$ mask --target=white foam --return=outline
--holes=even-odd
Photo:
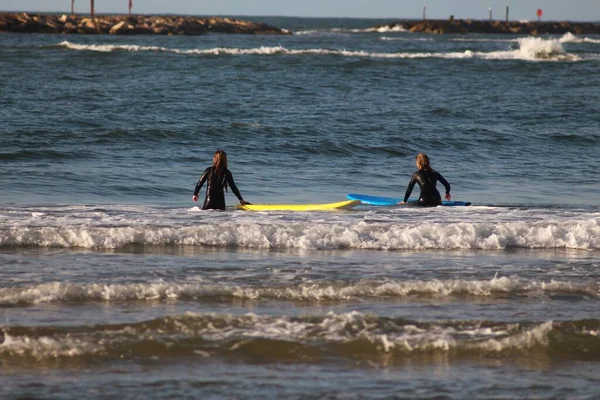
[[[397,32],[407,32],[407,30],[400,25],[397,25],[393,26],[385,26],[377,28],[373,28],[373,30],[380,33]]]
[[[552,249],[561,248],[595,250],[600,249],[600,217],[588,220],[576,220],[537,222],[476,223],[470,222],[398,224],[362,222],[346,223],[276,222],[268,223],[225,221],[194,226],[168,227],[149,226],[134,224],[126,226],[102,227],[71,225],[62,220],[64,226],[23,226],[0,229],[0,247],[21,246],[102,249],[118,249],[130,244],[147,245],[175,245],[232,246],[245,248],[356,249],[394,250],[409,249],[478,249],[495,250],[509,248],[541,248]]]
[[[518,39],[503,39],[481,38],[477,38],[467,37],[465,38],[453,38],[449,39],[450,41],[463,42],[490,42],[509,43],[514,43],[518,42]]]
[[[0,247],[37,247],[103,249],[118,249],[129,245],[184,246],[205,246],[251,248],[414,250],[429,249],[474,249],[497,250],[512,248],[577,249],[600,250],[600,213],[581,210],[521,209],[479,207],[443,207],[433,210],[413,208],[399,208],[375,212],[367,210],[337,213],[250,213],[242,211],[219,212],[203,211],[195,206],[187,209],[171,209],[136,206],[107,206],[100,208],[91,206],[47,207],[5,209],[0,213],[7,218],[0,218]]]
[[[80,356],[84,354],[94,354],[100,352],[104,346],[95,342],[88,336],[76,337],[73,335],[61,335],[57,337],[45,336],[35,338],[27,336],[12,336],[5,333],[5,338],[4,342],[0,347],[0,353],[8,353],[14,356],[31,357],[38,360],[42,360],[46,358],[68,357],[70,358]]]
[[[479,322],[457,324],[430,324],[422,327],[389,320],[382,323],[379,317],[354,311],[340,314],[330,312],[321,318],[302,319],[293,319],[286,317],[267,317],[250,314],[239,317],[224,317],[227,321],[217,330],[210,324],[204,324],[199,332],[205,339],[219,341],[240,338],[247,340],[253,338],[264,338],[294,342],[311,342],[324,340],[336,343],[346,343],[350,341],[370,342],[379,352],[404,351],[410,352],[438,350],[446,352],[461,348],[497,352],[508,350],[527,350],[537,345],[548,346],[548,335],[553,329],[552,321],[545,322],[526,329],[516,324],[505,325],[499,324],[495,327],[482,326]],[[203,318],[199,314],[187,313],[188,318]],[[245,342],[235,344],[233,350]]]
[[[172,49],[156,46],[125,45],[99,44],[80,44],[72,43],[68,41],[64,41],[59,44],[59,46],[74,50],[86,51],[107,52],[112,52],[116,50],[128,51],[135,52],[147,51],[160,52],[177,52],[177,49]]]
[[[350,33],[354,34],[367,33],[379,33],[402,32],[408,32],[401,25],[391,26],[387,26],[367,28],[357,28],[353,29],[349,28],[340,28],[322,29],[308,30],[298,31],[293,34],[297,35],[312,35],[335,34],[346,34]]]
[[[537,37],[529,37],[518,39],[520,47],[517,53],[520,58],[527,60],[568,60],[575,61],[580,58],[574,55],[567,54],[562,45],[560,39],[544,39]]]
[[[415,59],[428,58],[451,59],[474,59],[497,60],[518,59],[530,61],[580,61],[581,57],[565,52],[559,39],[523,38],[518,40],[521,47],[517,50],[513,50],[489,52],[477,52],[469,50],[462,52],[437,52],[421,53],[401,52],[393,53],[371,52],[357,50],[335,49],[288,49],[281,46],[274,47],[264,46],[256,48],[232,48],[182,49],[153,46],[123,45],[88,45],[74,44],[64,40],[59,45],[73,50],[107,52],[117,51],[146,52],[161,52],[188,55],[210,55],[214,56],[223,55],[235,56],[256,55],[290,55],[333,56],[392,59]]]
[[[192,284],[180,284],[159,282],[134,284],[90,284],[82,285],[70,283],[53,282],[22,288],[0,288],[0,304],[6,305],[23,304],[33,304],[63,302],[71,302],[135,300],[148,300],[182,298],[192,298],[210,295],[215,296],[223,294],[231,294],[236,289],[219,286]]]
[[[518,38],[519,48],[515,50],[511,50],[487,52],[478,52],[467,50],[463,53],[463,57],[457,58],[475,58],[489,60],[517,60],[534,61],[538,62],[543,61],[552,61],[556,62],[561,61],[582,61],[581,57],[575,54],[567,53],[562,46],[560,39],[545,39],[537,37]]]
[[[443,280],[407,281],[367,281],[352,283],[303,283],[293,286],[279,287],[250,286],[244,287],[218,282],[181,283],[160,281],[145,283],[115,284],[84,284],[53,282],[20,287],[0,288],[0,306],[70,302],[96,302],[182,299],[203,299],[219,297],[247,299],[276,299],[286,301],[350,301],[376,298],[433,297],[437,298],[466,295],[484,297],[512,295],[538,297],[544,294],[561,293],[575,293],[582,296],[600,297],[600,292],[596,283],[574,283],[567,281],[553,281],[547,282],[509,277],[502,277],[489,280]]]
[[[381,40],[390,41],[396,41],[425,42],[430,42],[435,40],[432,38],[412,37],[393,37],[384,36],[380,37]]]
[[[294,32],[294,35],[300,35],[298,36],[307,35],[314,35],[327,33],[327,31],[316,29],[318,30],[308,30],[298,31]]]
[[[490,326],[479,321],[470,321],[410,324],[402,321],[354,311],[340,314],[330,312],[322,316],[290,317],[260,316],[252,313],[244,315],[186,313],[180,316],[171,316],[145,323],[128,326],[98,327],[81,331],[60,330],[37,337],[34,332],[18,334],[5,333],[4,343],[0,347],[0,353],[39,359],[63,357],[70,358],[88,354],[108,354],[115,350],[119,352],[138,343],[153,340],[174,344],[187,338],[201,337],[203,341],[213,342],[212,348],[217,350],[220,344],[226,344],[226,352],[234,351],[257,339],[266,339],[305,344],[324,348],[358,342],[366,350],[365,344],[370,344],[372,350],[382,353],[397,352],[476,350],[476,354],[483,352],[501,353],[508,351],[526,351],[539,346],[546,348],[550,346],[549,334],[554,330],[553,321],[547,321],[531,326],[522,326],[517,323],[497,323]],[[210,355],[206,350],[200,349],[202,356]]]
[[[519,324],[513,324],[513,332],[508,331],[509,335],[500,339],[490,338],[482,342],[473,344],[470,347],[499,353],[511,349],[520,350],[529,349],[539,345],[546,347],[549,345],[549,334],[553,329],[553,321],[548,321],[535,326],[532,328],[519,331]]]
[[[594,39],[586,37],[582,38],[580,38],[576,36],[569,32],[564,35],[558,40],[562,43],[587,43],[600,44],[600,39]]]

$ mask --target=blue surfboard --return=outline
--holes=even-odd
[[[383,206],[396,205],[403,200],[402,198],[386,197],[361,194],[348,194],[347,197],[350,200],[359,200],[362,204]],[[471,202],[457,201],[447,201],[442,201],[442,206],[467,206],[471,205]],[[408,203],[413,203],[417,202],[417,200],[409,200]]]

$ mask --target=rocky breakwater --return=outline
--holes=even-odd
[[[524,34],[529,35],[552,34],[564,34],[569,32],[573,34],[600,34],[600,25],[592,23],[582,23],[562,21],[563,22],[524,22],[510,21],[506,22],[500,21],[464,20],[458,20],[451,17],[447,20],[429,20],[407,21],[400,21],[378,26],[378,29],[385,28],[392,29],[400,27],[410,32],[438,34],[454,34],[477,33],[502,34]]]
[[[34,33],[75,34],[157,34],[172,35],[198,35],[212,33],[250,34],[291,34],[291,32],[264,24],[224,17],[161,16],[144,16],[140,15],[128,16],[113,16],[103,15],[92,18],[88,16],[58,15],[47,15],[20,13],[0,13],[0,32]]]

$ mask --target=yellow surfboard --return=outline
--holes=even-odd
[[[323,211],[350,208],[362,203],[357,200],[349,200],[341,202],[320,204],[248,204],[244,206],[238,205],[235,207],[242,210],[259,211]]]

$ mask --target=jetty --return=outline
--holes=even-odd
[[[269,34],[282,35],[291,34],[291,32],[261,23],[225,17],[166,16],[122,15],[96,15],[92,16],[39,14],[17,13],[0,13],[0,32],[28,33],[71,34],[91,34],[138,35],[151,34],[174,35],[200,35],[214,33],[246,34],[261,35]]]
[[[446,20],[404,20],[376,26],[375,28],[380,29],[384,28],[392,30],[400,28],[409,32],[435,34],[460,34],[475,33],[498,34],[523,34],[530,35],[553,34],[564,34],[569,32],[573,34],[600,34],[600,24],[591,23],[560,21],[530,21],[526,22],[512,21],[457,19],[451,17]]]

